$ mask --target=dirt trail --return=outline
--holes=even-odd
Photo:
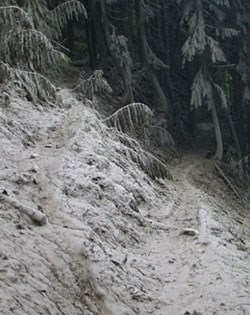
[[[173,194],[172,204],[164,209],[160,209],[155,215],[169,229],[149,236],[143,249],[139,249],[140,253],[147,259],[149,266],[154,266],[154,271],[158,278],[158,285],[149,288],[151,294],[158,299],[154,310],[147,312],[155,315],[180,314],[200,314],[204,315],[213,314],[233,314],[250,314],[250,306],[249,302],[250,292],[249,288],[250,282],[250,255],[246,248],[240,247],[236,250],[232,244],[249,241],[249,212],[244,222],[245,235],[229,232],[233,224],[237,231],[237,221],[243,220],[244,214],[242,210],[242,217],[236,213],[233,208],[225,204],[218,202],[218,198],[209,196],[208,192],[201,190],[192,180],[192,175],[206,176],[206,172],[212,171],[210,166],[201,171],[204,160],[197,156],[188,154],[184,156],[183,162],[172,170],[176,181],[170,189]],[[187,228],[191,228],[197,231],[198,235],[192,236],[181,233]],[[227,218],[223,212],[225,207],[231,212]],[[210,183],[219,189],[221,184],[215,181]]]
[[[25,216],[9,205],[0,203],[0,313],[4,315],[65,314],[108,315],[145,315],[149,314],[158,315],[239,315],[250,314],[249,297],[250,278],[249,239],[250,212],[242,209],[233,201],[224,185],[212,171],[213,166],[198,155],[185,154],[181,163],[169,167],[174,176],[174,181],[154,182],[124,156],[123,148],[105,128],[93,111],[75,100],[69,90],[62,90],[61,95],[65,101],[62,108],[40,109],[18,98],[13,99],[7,112],[1,112],[1,142],[0,163],[1,189],[6,189],[9,194],[23,203],[41,211],[48,217],[48,225],[38,228]],[[198,232],[193,236],[181,234],[188,227]]]

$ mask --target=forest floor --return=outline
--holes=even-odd
[[[186,315],[237,315],[250,314],[250,210],[239,204],[221,178],[216,174],[213,161],[206,160],[200,153],[185,152],[181,160],[174,160],[168,165],[174,180],[153,181],[124,156],[123,147],[104,125],[94,111],[76,100],[68,90],[61,90],[62,103],[60,107],[38,107],[16,95],[12,95],[9,107],[0,110],[0,195],[0,313],[4,315],[48,315],[112,315]],[[28,206],[45,215],[49,221],[43,226],[36,226],[29,217],[22,213],[20,205]]]

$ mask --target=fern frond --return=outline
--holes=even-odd
[[[123,145],[124,143],[123,151],[124,155],[129,159],[135,163],[146,173],[153,179],[166,178],[171,180],[173,178],[171,174],[164,163],[147,151],[143,150],[139,142],[125,134],[121,133],[118,133],[118,138]]]
[[[136,125],[137,127],[144,126],[147,121],[148,121],[149,117],[153,116],[153,113],[149,107],[144,104],[140,103],[132,103],[121,108],[114,113],[109,117],[104,120],[104,121],[108,126],[115,127],[118,131],[125,132],[130,132],[134,130]]]

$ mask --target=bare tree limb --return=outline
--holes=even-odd
[[[32,221],[37,224],[42,226],[47,224],[47,219],[46,215],[39,211],[28,206],[24,205],[17,200],[13,198],[2,193],[0,195],[0,202],[4,202],[12,206],[18,210],[22,213],[24,213],[31,218]]]

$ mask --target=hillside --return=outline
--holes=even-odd
[[[115,132],[111,132],[102,122],[97,112],[82,102],[77,101],[68,89],[58,91],[62,101],[55,106],[43,107],[28,101],[16,93],[10,96],[10,103],[7,108],[0,108],[0,163],[1,167],[0,198],[0,313],[4,315],[33,315],[37,314],[64,315],[132,315],[136,314],[173,315],[195,314],[210,315],[233,315],[250,314],[250,243],[250,212],[233,199],[231,192],[215,172],[213,161],[205,160],[199,153],[185,152],[182,159],[172,161],[168,166],[173,175],[173,180],[153,180],[125,156],[124,147],[118,140]],[[40,226],[22,211],[28,207],[32,208],[42,219]],[[186,233],[191,229],[193,236]]]

